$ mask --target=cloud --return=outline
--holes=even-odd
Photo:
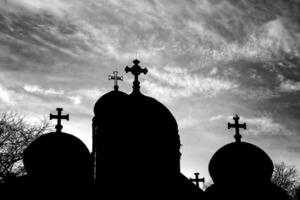
[[[265,100],[280,96],[277,91],[275,91],[266,87],[246,87],[235,90],[232,92],[238,95],[243,99],[248,100],[256,100],[260,101],[261,100]]]
[[[247,130],[248,128],[249,133],[256,135],[264,134],[269,135],[280,135],[289,136],[294,135],[294,133],[286,128],[284,125],[274,121],[272,118],[273,117],[265,116],[260,116],[262,117],[250,118],[245,118],[244,120],[247,124],[248,125]]]
[[[210,116],[209,121],[213,121],[218,120],[224,118],[224,116],[222,115],[216,115],[211,117]]]
[[[67,93],[67,97],[73,104],[74,105],[79,105],[83,103],[83,102],[87,100],[90,101],[95,101],[99,98],[104,94],[105,94],[105,90],[103,89],[99,89],[93,88],[91,89],[80,89],[72,91]]]
[[[285,52],[292,52],[296,51],[298,47],[299,49],[300,44],[294,41],[297,40],[297,34],[293,34],[295,33],[284,25],[289,23],[289,21],[283,18],[278,18],[274,20],[267,23],[263,25],[264,31],[263,35],[264,35],[266,39],[270,40],[273,44],[273,48],[277,49],[281,49]]]
[[[67,12],[70,7],[70,5],[68,2],[59,0],[28,0],[24,1],[20,0],[8,0],[10,1],[5,0],[1,0],[0,3],[3,7],[10,8],[10,10],[13,8],[19,7],[27,9],[33,12],[44,12],[46,11],[56,15],[61,16],[65,13]],[[18,10],[21,11],[22,11],[22,9]]]
[[[236,38],[232,41],[224,40],[222,34],[215,31],[215,30],[210,33],[211,30],[197,22],[192,23],[200,38],[202,38],[200,44],[195,46],[191,45],[192,49],[188,52],[193,52],[193,54],[197,55],[203,66],[211,66],[220,63],[226,63],[246,59],[246,60],[270,62],[272,60],[279,57],[282,52],[294,54],[299,56],[299,51],[300,43],[294,41],[299,40],[299,34],[295,34],[294,31],[288,29],[284,24],[289,22],[280,18],[266,23],[261,26],[254,27],[253,30],[244,35],[242,42]],[[199,29],[205,29],[200,31]]]
[[[199,75],[193,75],[186,69],[181,68],[177,67],[165,67],[161,69],[157,68],[150,68],[149,73],[150,79],[142,82],[143,87],[146,89],[146,92],[166,102],[173,100],[177,98],[185,98],[190,97],[194,95],[201,95],[204,97],[211,97],[216,95],[221,92],[230,90],[239,87],[236,83],[228,80],[210,77],[206,77]]]
[[[104,94],[105,94],[105,89],[98,89],[95,88],[91,89],[82,89],[76,90],[73,92],[71,93],[76,94],[89,99],[91,100],[95,100],[99,98]]]
[[[300,91],[300,82],[295,82],[290,80],[286,80],[286,81],[281,82],[279,88],[281,92],[296,92]]]
[[[69,97],[68,97],[72,102],[74,105],[78,105],[81,104],[82,100],[81,102],[81,96],[71,96]]]
[[[41,87],[37,85],[31,85],[28,84],[24,85],[23,89],[28,92],[30,93],[42,95],[49,96],[60,96],[65,94],[64,90],[58,90],[51,88],[46,89]]]
[[[183,129],[191,127],[193,127],[198,124],[198,120],[195,118],[191,116],[186,116],[188,117],[185,117],[181,119],[178,120],[178,123],[179,129]]]
[[[50,97],[56,97],[65,98],[71,100],[72,104],[76,105],[80,105],[83,101],[85,99],[94,101],[101,97],[105,92],[104,88],[102,90],[94,88],[90,89],[81,89],[65,91],[60,89],[47,88],[43,88],[40,86],[36,85],[24,84],[23,89],[27,92],[32,94]]]
[[[20,98],[22,97],[20,96],[18,96],[15,91],[11,90],[6,88],[0,84],[0,100],[1,100],[5,103],[9,105],[12,105],[16,103],[15,101],[19,99]]]

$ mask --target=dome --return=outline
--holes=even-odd
[[[140,83],[137,77],[142,73],[147,74],[147,69],[142,69],[138,66],[139,61],[135,59],[133,68],[126,67],[124,71],[130,72],[134,75],[133,90],[130,95],[115,90],[104,95],[99,99],[94,108],[95,116],[93,119],[94,141],[94,145],[98,155],[102,155],[97,157],[97,170],[102,173],[102,177],[106,176],[107,171],[123,171],[127,174],[141,174],[145,172],[155,174],[161,173],[164,177],[166,173],[179,172],[180,155],[180,141],[177,123],[174,117],[168,109],[161,103],[153,98],[143,95],[140,91]]]
[[[226,145],[219,149],[213,156],[210,161],[209,166],[209,171],[210,175],[215,183],[223,185],[238,184],[245,184],[266,183],[270,181],[273,171],[273,165],[272,161],[268,155],[264,151],[258,147],[252,144],[244,142],[235,142]]]
[[[179,143],[178,126],[176,120],[168,108],[154,98],[146,96],[141,94],[139,95],[132,94],[128,96],[128,102],[129,113],[130,119],[134,119],[134,130],[141,130],[149,135],[145,135],[142,137],[148,137],[148,140],[152,139],[157,141],[155,143],[164,143],[173,140],[171,139],[176,139],[177,141],[176,145],[180,145]],[[149,137],[153,136],[153,138]]]
[[[180,148],[180,138],[179,138],[177,122],[171,112],[162,104],[153,98],[145,96],[141,94],[137,95],[126,95],[125,93],[121,93],[111,96],[112,93],[108,93],[97,102],[95,108],[95,117],[94,122],[101,134],[97,136],[101,145],[110,155],[111,159],[122,157],[127,161],[131,159],[134,164],[137,158],[133,156],[138,151],[144,156],[138,156],[140,163],[156,160],[164,159],[166,161],[173,156],[174,160],[179,160],[180,156],[179,150]],[[160,167],[162,163],[156,162]]]
[[[180,140],[177,123],[171,112],[161,103],[155,99],[141,94],[132,94],[128,96],[127,107],[128,109],[126,121],[127,126],[124,127],[124,132],[128,133],[126,137],[126,141],[130,141],[126,145],[131,147],[127,147],[128,154],[135,155],[137,150],[144,156],[139,156],[140,166],[144,166],[143,169],[148,168],[154,171],[165,171],[174,169],[174,171],[179,171],[180,151]],[[132,159],[136,159],[133,156]]]
[[[95,116],[100,116],[104,113],[110,113],[111,108],[120,107],[120,103],[121,105],[125,100],[125,99],[128,95],[122,91],[114,90],[105,94],[101,97],[99,99],[96,103],[94,107],[94,112]]]
[[[25,168],[29,176],[37,178],[43,178],[43,180],[51,182],[50,180],[58,181],[59,180],[77,181],[83,180],[87,180],[91,177],[92,163],[90,159],[90,153],[88,149],[83,142],[76,137],[72,135],[63,132],[59,133],[55,132],[50,133],[46,134],[39,137],[30,144],[24,152],[23,160]]]

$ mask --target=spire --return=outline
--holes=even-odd
[[[133,94],[140,94],[140,83],[138,79],[138,78],[141,73],[146,74],[147,74],[148,71],[147,68],[143,68],[143,70],[139,65],[140,61],[136,59],[133,61],[134,65],[130,68],[127,66],[126,65],[125,71],[126,73],[130,72],[134,75],[133,90]]]
[[[61,120],[64,119],[69,121],[69,114],[65,115],[62,115],[61,113],[63,109],[64,108],[58,108],[56,109],[58,113],[57,115],[50,114],[50,120],[55,119],[57,119],[57,125],[55,126],[56,130],[57,133],[61,133],[61,131],[63,127],[61,124]]]
[[[118,84],[118,80],[123,81],[123,76],[118,76],[118,71],[114,71],[113,74],[114,75],[109,75],[108,78],[108,80],[114,80],[114,90],[117,91],[118,91],[118,87],[119,89]]]
[[[233,128],[235,128],[236,133],[234,137],[236,141],[237,142],[241,142],[241,140],[242,136],[240,135],[239,130],[241,128],[246,129],[246,123],[242,124],[239,124],[239,119],[240,119],[238,115],[237,115],[233,117],[233,119],[235,122],[234,124],[228,123],[228,129]]]

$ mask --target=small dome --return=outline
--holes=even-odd
[[[273,165],[272,161],[268,155],[264,151],[258,147],[252,144],[244,142],[235,142],[226,145],[219,149],[213,156],[210,161],[209,166],[209,171],[210,175],[215,183],[222,185],[239,184],[243,185],[244,183],[248,185],[253,183],[266,183],[270,181],[273,171]]]
[[[128,95],[125,93],[117,90],[113,90],[105,94],[101,97],[99,99],[96,103],[94,107],[94,112],[95,116],[102,115],[104,114],[102,113],[110,113],[110,110],[115,107],[120,107],[120,103],[121,105],[125,100],[125,99]]]
[[[29,176],[37,178],[43,178],[43,180],[51,182],[50,180],[60,181],[58,180],[74,181],[79,182],[78,181],[91,179],[92,172],[92,164],[89,150],[81,140],[74,136],[66,133],[60,133],[52,132],[39,137],[30,144],[24,152],[23,160],[25,168]]]

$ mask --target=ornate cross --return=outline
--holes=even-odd
[[[50,114],[50,120],[55,119],[57,119],[57,125],[55,126],[56,130],[57,133],[61,133],[61,131],[63,127],[61,124],[61,120],[64,119],[69,121],[69,114],[65,115],[62,115],[61,113],[63,109],[64,108],[58,108],[56,109],[58,113],[57,115]]]
[[[118,84],[118,80],[123,81],[123,76],[118,76],[118,71],[114,71],[113,74],[114,75],[109,75],[108,78],[108,80],[114,80],[114,90],[117,91],[118,91],[118,87],[119,89]]]
[[[237,114],[234,118],[233,116],[233,120],[236,122],[234,124],[228,123],[228,129],[233,128],[235,128],[236,133],[234,137],[236,141],[237,142],[241,142],[241,140],[242,136],[240,135],[239,130],[241,128],[246,129],[246,123],[240,124],[239,123],[239,119],[240,119],[238,115]]]
[[[140,61],[136,59],[133,61],[134,65],[130,68],[127,66],[126,65],[125,71],[126,73],[131,72],[134,76],[133,89],[133,93],[140,93],[140,83],[138,79],[138,77],[141,73],[146,74],[147,74],[148,71],[147,68],[142,69],[139,65]]]
[[[199,173],[194,173],[195,177],[194,179],[190,178],[190,181],[195,182],[196,186],[199,187],[200,187],[199,183],[202,182],[204,183],[205,182],[205,178],[199,178]]]

